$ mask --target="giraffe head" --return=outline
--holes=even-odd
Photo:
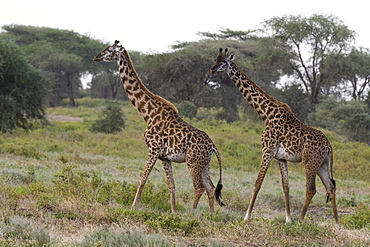
[[[124,49],[125,48],[120,45],[119,44],[118,46],[119,42],[117,39],[114,44],[104,49],[104,50],[94,57],[93,61],[98,62],[103,61],[107,62],[112,61],[117,61],[119,58],[119,53],[123,51]]]
[[[210,73],[214,73],[219,71],[223,71],[230,72],[230,68],[231,68],[230,64],[233,59],[234,59],[235,55],[233,54],[232,54],[229,56],[227,47],[224,52],[222,48],[219,49],[219,54],[215,60],[215,65],[210,69]]]

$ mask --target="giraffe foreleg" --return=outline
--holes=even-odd
[[[138,188],[133,202],[132,207],[133,209],[137,204],[137,203],[140,198],[142,191],[150,173],[155,164],[155,163],[158,158],[158,152],[149,152],[148,158],[143,172],[141,176],[140,182]]]
[[[163,167],[165,171],[166,175],[167,185],[168,183],[168,188],[170,192],[170,196],[172,213],[176,213],[176,209],[175,194],[175,185],[173,177],[173,173],[172,168],[171,161],[166,160],[162,160]]]
[[[267,153],[264,153],[262,157],[262,160],[259,173],[255,182],[254,189],[250,203],[245,216],[244,219],[245,221],[249,219],[250,219],[251,213],[253,209],[256,198],[263,182],[265,176],[267,172],[270,162],[271,161],[273,156]]]
[[[279,161],[279,165],[282,179],[282,186],[284,194],[285,200],[286,219],[286,224],[288,224],[292,222],[291,217],[290,210],[289,191],[289,181],[288,174],[287,161]]]

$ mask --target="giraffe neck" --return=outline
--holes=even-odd
[[[289,110],[291,109],[285,104],[278,101],[266,93],[259,87],[242,71],[239,68],[234,62],[231,62],[230,67],[231,67],[229,72],[227,72],[229,76],[233,81],[236,86],[248,102],[256,111],[265,123],[267,125],[268,121],[274,117],[276,112],[278,108],[283,107]]]
[[[125,90],[128,95],[128,97],[134,106],[138,111],[148,125],[153,124],[156,118],[160,114],[164,114],[164,111],[170,111],[178,113],[176,108],[173,104],[149,91],[142,82],[134,68],[130,57],[127,51],[123,50],[117,63],[118,63],[120,76]]]

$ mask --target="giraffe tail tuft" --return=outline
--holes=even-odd
[[[215,192],[215,196],[216,200],[221,207],[225,205],[221,200],[222,198],[221,193],[221,189],[222,191],[223,186],[220,181],[219,181],[216,187]]]
[[[332,182],[334,186],[334,191],[336,187],[336,183],[334,179],[332,177],[331,182]],[[326,203],[328,203],[330,199],[329,194],[328,192],[327,195]]]

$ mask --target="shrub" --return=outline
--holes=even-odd
[[[192,102],[188,101],[183,101],[177,105],[177,108],[179,112],[182,117],[186,117],[191,119],[196,117],[197,112],[197,108],[196,107]]]
[[[308,117],[308,124],[313,126],[325,128],[338,133],[345,136],[350,140],[363,142],[369,144],[370,142],[370,114],[364,101],[348,101],[342,100],[337,102],[334,98],[329,97],[323,99],[320,104],[316,105],[316,111],[309,114]]]
[[[25,246],[52,246],[49,233],[45,230],[44,226],[40,226],[36,225],[34,221],[18,216],[13,216],[5,218],[4,222],[1,227],[2,234],[5,239],[20,239],[27,244]]]
[[[88,236],[86,236],[81,244],[82,247],[103,246],[117,247],[126,246],[144,246],[151,247],[174,246],[168,239],[164,237],[160,234],[151,234],[147,235],[140,231],[136,231],[126,230],[120,229],[122,230],[117,230],[113,231],[105,230],[98,231]]]
[[[346,227],[352,229],[362,229],[364,228],[370,230],[370,208],[369,204],[361,203],[359,203],[359,205],[355,213],[353,214],[348,215],[344,216],[341,220],[341,224]]]
[[[122,110],[118,102],[110,101],[112,102],[107,103],[106,107],[103,110],[99,118],[92,124],[91,131],[96,132],[111,133],[115,133],[121,131],[123,127],[124,129],[125,124],[124,115]]]
[[[1,149],[6,152],[11,154],[23,156],[29,158],[34,158],[39,159],[44,156],[43,155],[39,153],[35,147],[27,143],[23,142],[24,143],[5,143],[0,146]]]

